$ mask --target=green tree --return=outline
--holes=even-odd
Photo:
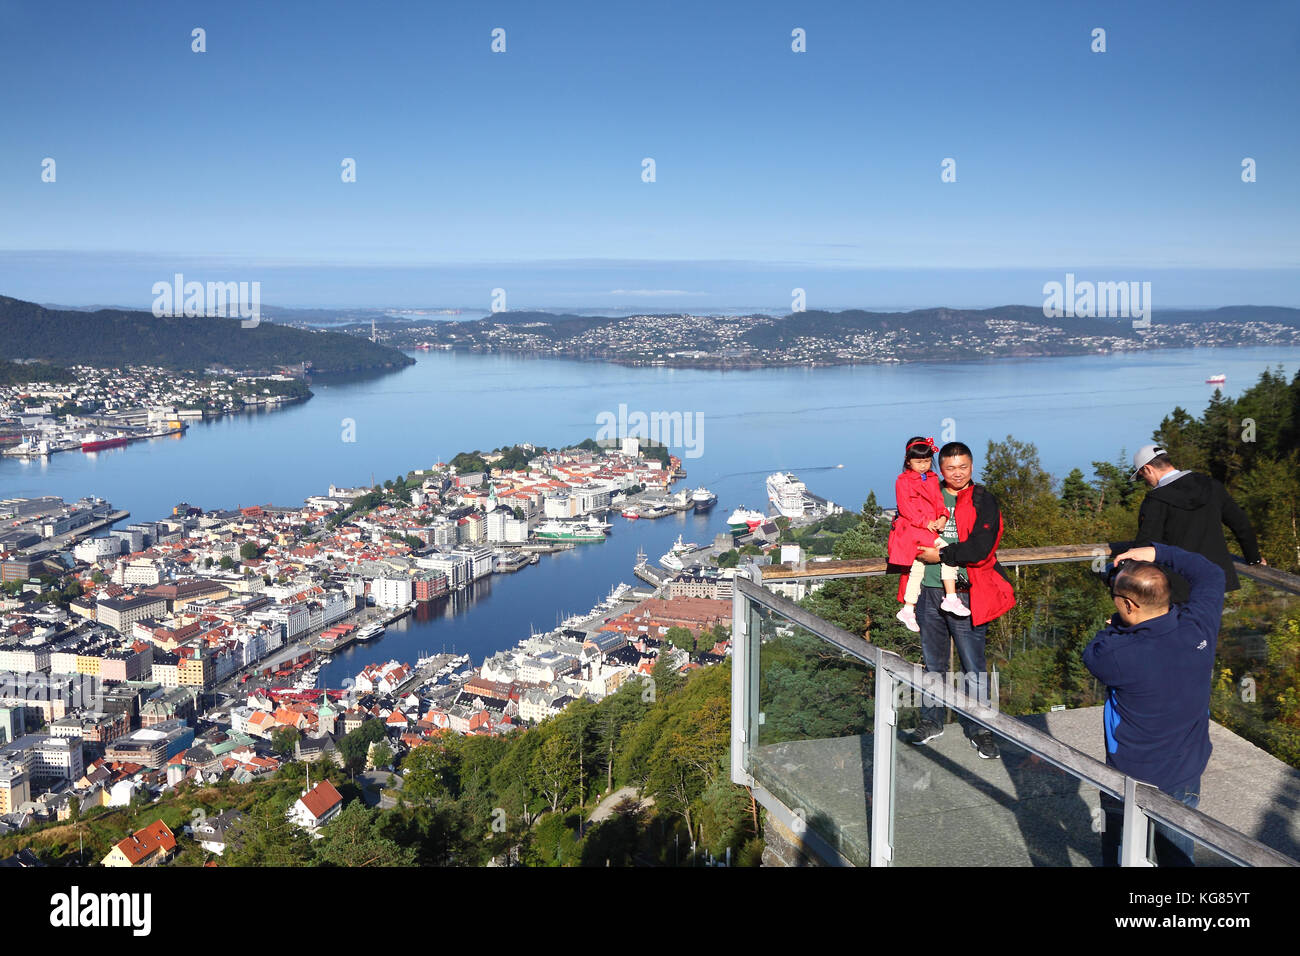
[[[458,759],[454,751],[438,743],[431,742],[412,749],[403,759],[402,766],[404,777],[402,792],[403,801],[417,804],[432,803],[439,799],[455,795],[457,788]]]
[[[664,637],[666,642],[691,654],[695,653],[696,647],[696,639],[690,630],[681,626],[674,626],[669,628]]]
[[[271,745],[274,752],[286,757],[295,751],[295,746],[302,736],[297,728],[287,726],[278,728],[272,732]]]
[[[546,801],[553,814],[562,806],[569,806],[579,779],[579,751],[576,742],[569,736],[552,730],[542,742],[532,762],[530,782]]]
[[[315,857],[311,841],[301,829],[291,823],[286,816],[288,803],[269,787],[231,830],[230,845],[223,856],[223,862],[233,866],[262,866],[285,867],[315,865]]]
[[[1006,544],[1032,545],[1037,543],[1032,529],[1047,524],[1048,516],[1060,508],[1052,489],[1052,478],[1041,466],[1036,447],[1031,443],[1020,442],[1009,435],[1003,442],[989,441],[984,462],[979,470],[982,482],[996,497],[1001,507],[1005,530]]]
[[[660,695],[670,694],[684,683],[685,679],[661,652],[652,668],[651,675],[652,684],[656,698]]]
[[[413,848],[400,846],[382,834],[382,815],[368,809],[359,801],[353,800],[344,807],[332,821],[322,828],[322,838],[317,842],[316,855],[323,865],[355,868],[385,866],[409,866],[414,864],[416,853]]]
[[[239,551],[240,556],[243,561],[249,561],[258,557],[260,553],[258,546],[254,542],[246,541],[241,544]]]
[[[393,753],[391,748],[386,741],[382,741],[375,744],[370,751],[370,758],[373,766],[377,769],[387,768],[391,765],[393,758]]]
[[[1077,467],[1070,471],[1063,483],[1060,499],[1063,507],[1071,512],[1090,511],[1095,509],[1096,503],[1094,499],[1093,490],[1086,481],[1083,472]]]

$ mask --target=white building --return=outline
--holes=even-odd
[[[371,593],[374,597],[376,605],[384,607],[401,607],[413,601],[413,591],[412,582],[409,577],[377,577],[371,581]]]
[[[476,580],[494,573],[496,553],[490,548],[459,548],[456,553],[464,555],[469,559],[470,565],[469,571],[471,580]]]
[[[74,557],[79,561],[92,564],[102,559],[119,556],[122,552],[122,537],[107,537],[89,538],[77,543],[73,549]]]
[[[18,673],[26,673],[50,669],[51,659],[50,651],[43,638],[25,644],[11,645],[0,647],[0,671],[10,671]]]
[[[313,833],[334,818],[342,810],[343,798],[329,781],[321,781],[309,791],[302,791],[302,795],[288,812],[289,819],[297,825]]]
[[[464,552],[441,552],[418,558],[415,563],[420,568],[442,572],[446,576],[449,591],[466,586],[471,580],[471,561]]]

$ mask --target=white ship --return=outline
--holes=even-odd
[[[729,529],[735,534],[746,534],[751,532],[766,521],[766,517],[763,513],[747,509],[742,506],[736,509],[728,518]]]
[[[717,502],[717,496],[705,487],[700,487],[693,492],[691,496],[691,503],[695,512],[700,513],[707,513]]]
[[[672,548],[659,559],[660,566],[668,570],[679,572],[684,570],[684,563],[682,559],[685,555],[692,553],[699,548],[693,543],[684,543],[680,534]]]
[[[780,515],[790,518],[802,518],[806,511],[806,486],[791,473],[776,473],[767,477],[767,489],[770,502]]]
[[[563,521],[559,519],[551,519],[543,523],[535,530],[534,535],[538,540],[588,542],[604,540],[610,528],[609,524],[593,516],[585,522]]]
[[[366,642],[377,636],[382,635],[386,630],[385,625],[381,622],[374,622],[361,629],[358,633],[356,639],[359,642]]]

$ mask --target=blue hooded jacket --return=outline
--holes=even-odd
[[[1190,600],[1171,607],[1168,613],[1127,628],[1115,617],[1083,651],[1083,662],[1090,672],[1108,688],[1104,719],[1108,764],[1167,793],[1192,785],[1203,773],[1212,750],[1208,731],[1210,690],[1224,599],[1225,575],[1220,567],[1200,555],[1158,542],[1155,547],[1156,563],[1170,567],[1190,583]]]

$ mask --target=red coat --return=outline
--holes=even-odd
[[[895,488],[898,516],[893,523],[888,542],[888,560],[890,564],[910,566],[916,558],[916,546],[932,547],[939,534],[924,526],[938,517],[948,517],[941,489],[941,477],[933,472],[920,473],[909,470],[897,476]]]
[[[1003,531],[1003,524],[997,499],[985,488],[972,482],[959,492],[954,510],[959,540],[940,551],[943,563],[965,567],[970,584],[971,623],[976,627],[1003,615],[1016,604],[1014,590],[997,563],[997,547]],[[907,579],[905,574],[900,580],[898,600],[903,601]]]

